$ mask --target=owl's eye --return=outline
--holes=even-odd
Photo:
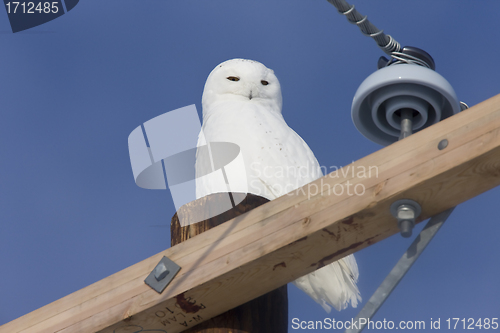
[[[269,82],[265,80],[261,80],[261,84],[265,86],[269,84]]]
[[[231,81],[235,81],[235,82],[240,80],[240,78],[238,77],[233,76],[230,76],[226,78]]]

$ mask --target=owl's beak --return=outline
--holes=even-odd
[[[249,100],[250,99],[251,100],[253,96],[252,95],[252,90],[250,90]]]

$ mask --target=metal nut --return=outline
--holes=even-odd
[[[156,267],[154,271],[154,275],[157,281],[163,280],[169,273],[168,269],[167,268],[163,262],[160,262]]]
[[[415,211],[413,207],[409,205],[400,205],[397,210],[397,218],[403,220],[411,219],[415,219]]]
[[[390,209],[391,213],[397,220],[398,226],[400,230],[401,235],[406,238],[410,237],[412,234],[412,230],[415,224],[415,219],[419,216],[421,212],[421,208],[419,204],[412,200],[407,199],[403,199],[395,202],[391,205]]]

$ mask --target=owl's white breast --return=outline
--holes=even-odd
[[[237,101],[232,100],[220,103],[208,113],[203,122],[202,131],[207,141],[212,142],[230,142],[238,145],[241,150],[246,172],[231,182],[231,192],[237,192],[249,192],[272,200],[312,181],[322,176],[321,170],[315,156],[305,142],[288,126],[279,112],[270,111],[267,105],[255,100]],[[213,193],[226,192],[228,188],[208,177],[197,179],[197,198]],[[204,144],[201,136],[198,145]],[[197,172],[201,161],[197,161]]]

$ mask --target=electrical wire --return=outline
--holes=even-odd
[[[349,22],[358,26],[363,34],[374,39],[378,46],[387,54],[392,57],[395,51],[399,53],[402,49],[400,44],[389,35],[385,34],[384,32],[373,25],[367,18],[368,17],[362,15],[356,10],[354,5],[351,5],[344,0],[328,0],[328,2],[335,6],[340,13],[345,16]],[[397,54],[395,55],[403,59],[397,61],[404,61],[406,55],[401,56]]]
[[[400,44],[389,35],[386,34],[381,30],[376,27],[364,16],[357,11],[354,5],[351,5],[344,0],[326,0],[337,9],[339,13],[345,16],[349,22],[358,26],[363,34],[372,38],[373,38],[379,47],[381,49],[392,58],[391,61],[387,61],[384,66],[388,66],[394,64],[410,64],[422,66],[427,68],[434,69],[434,64],[431,58],[432,65],[424,60],[407,53],[404,54]],[[469,107],[466,103],[460,102],[461,112],[469,108]]]
[[[393,38],[375,26],[364,16],[357,11],[354,5],[351,5],[344,0],[328,0],[329,3],[336,7],[339,13],[345,16],[350,23],[357,25],[363,34],[374,39],[380,49],[390,56],[391,60],[386,60],[385,65],[378,65],[383,67],[395,64],[407,64],[418,65],[435,70],[435,65],[431,57],[429,63],[423,58],[412,55],[410,50],[406,50],[406,48],[402,48],[400,44]]]
[[[387,65],[392,64],[403,64],[401,63],[419,65],[424,67],[431,68],[430,64],[429,64],[425,61],[421,59],[408,54],[403,53],[399,52],[391,52],[391,57],[395,60],[387,63]]]

